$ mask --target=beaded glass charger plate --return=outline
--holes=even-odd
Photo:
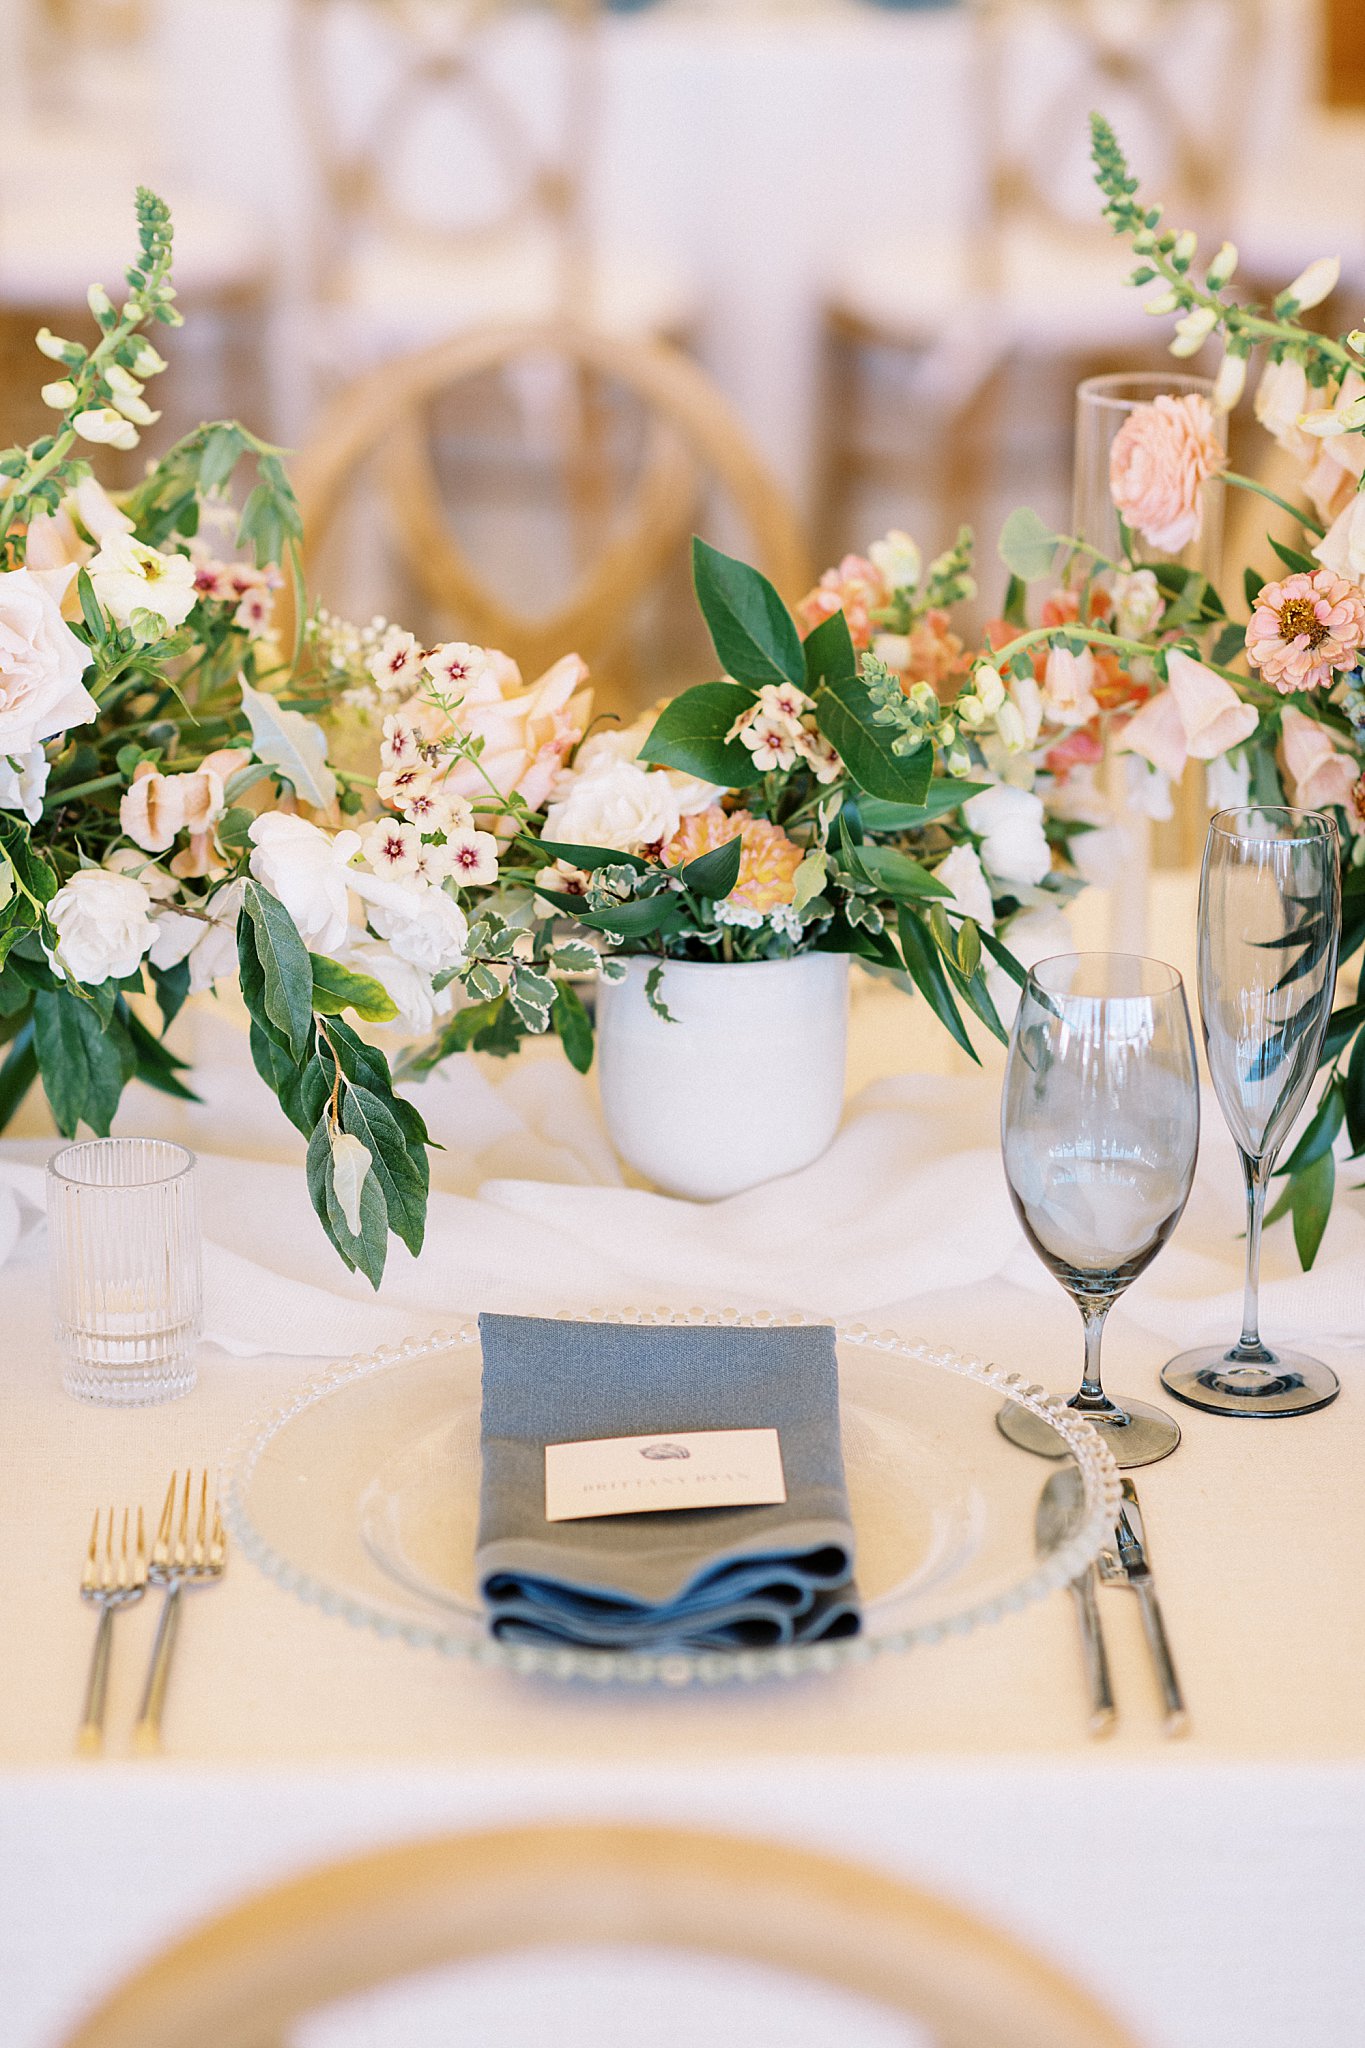
[[[480,1356],[477,1326],[469,1325],[333,1365],[242,1439],[230,1461],[224,1498],[230,1525],[241,1548],[277,1583],[330,1614],[417,1647],[528,1673],[602,1683],[713,1683],[826,1671],[943,1639],[995,1621],[1070,1580],[1097,1556],[1117,1516],[1119,1475],[1092,1425],[1043,1389],[982,1361],[859,1325],[837,1326],[842,1432],[864,1623],[857,1637],[806,1646],[687,1653],[623,1652],[502,1645],[491,1639],[473,1579],[480,1472]],[[994,1427],[995,1411],[1009,1398],[1047,1417],[1077,1461],[1083,1482],[1082,1511],[1063,1542],[1040,1556],[1033,1535],[1040,1467],[1011,1447]],[[658,1309],[573,1319],[769,1327],[808,1319],[794,1316]]]

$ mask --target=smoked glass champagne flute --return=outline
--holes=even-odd
[[[1267,1184],[1281,1147],[1305,1102],[1318,1064],[1333,1000],[1341,919],[1338,835],[1329,816],[1282,807],[1255,807],[1219,812],[1210,823],[1202,870],[1199,917],[1199,992],[1206,1052],[1215,1094],[1241,1157],[1247,1200],[1247,1250],[1242,1333],[1236,1344],[1205,1346],[1179,1354],[1164,1367],[1161,1380],[1177,1398],[1216,1413],[1267,1417],[1311,1412],[1333,1400],[1340,1386],[1331,1368],[1302,1352],[1268,1348],[1260,1337],[1258,1296],[1261,1230]]]
[[[1142,1466],[1167,1456],[1181,1440],[1175,1419],[1144,1403],[1112,1401],[1101,1384],[1100,1353],[1104,1321],[1115,1300],[1150,1263],[1174,1231],[1189,1194],[1198,1149],[1199,1099],[1193,1034],[1180,975],[1165,963],[1129,954],[1063,955],[1040,963],[1029,976],[1012,1031],[1002,1099],[1002,1147],[1007,1181],[1017,1214],[1033,1247],[1077,1304],[1084,1325],[1085,1359],[1082,1384],[1069,1403],[1099,1428],[1120,1467]],[[1064,1457],[1065,1447],[1051,1426],[1013,1403],[999,1412],[998,1426],[1009,1440],[1042,1456]]]

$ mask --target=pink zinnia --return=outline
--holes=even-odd
[[[1301,572],[1261,587],[1246,633],[1247,660],[1282,694],[1311,691],[1330,685],[1335,672],[1353,667],[1365,638],[1365,598],[1353,583],[1325,568],[1311,575]]]
[[[1149,404],[1135,405],[1116,435],[1110,453],[1110,487],[1112,500],[1125,522],[1151,546],[1174,555],[1199,537],[1202,527],[1202,494],[1204,483],[1227,465],[1210,402],[1200,394],[1160,395]]]

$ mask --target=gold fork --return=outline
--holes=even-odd
[[[115,1509],[109,1508],[103,1547],[100,1543],[100,1513],[96,1510],[80,1590],[83,1599],[99,1607],[100,1613],[76,1744],[78,1754],[92,1756],[102,1750],[114,1613],[119,1607],[130,1605],[142,1597],[149,1579],[142,1510],[137,1510],[135,1552],[129,1557],[129,1509],[124,1508],[117,1561],[114,1552]]]
[[[181,1594],[185,1588],[214,1582],[224,1573],[226,1542],[217,1499],[209,1522],[207,1469],[202,1476],[193,1539],[190,1534],[192,1471],[186,1470],[182,1495],[177,1474],[172,1475],[153,1547],[149,1574],[152,1581],[166,1590],[133,1740],[137,1756],[157,1755],[161,1747],[161,1724],[179,1618]],[[178,1523],[176,1513],[178,1497],[180,1504]]]

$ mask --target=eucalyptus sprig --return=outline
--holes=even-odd
[[[43,355],[62,366],[63,375],[42,388],[45,402],[61,415],[55,430],[26,447],[13,447],[0,456],[0,478],[9,479],[0,501],[0,561],[8,563],[34,510],[57,511],[63,492],[90,472],[88,463],[73,453],[80,441],[129,449],[137,445],[139,427],[153,424],[158,417],[142,397],[146,381],[167,366],[141,330],[149,324],[181,325],[171,278],[172,228],[168,205],[144,186],[136,194],[139,255],[124,273],[129,295],[118,309],[102,286],[92,285],[87,298],[101,335],[93,349],[41,329],[36,342]]]

